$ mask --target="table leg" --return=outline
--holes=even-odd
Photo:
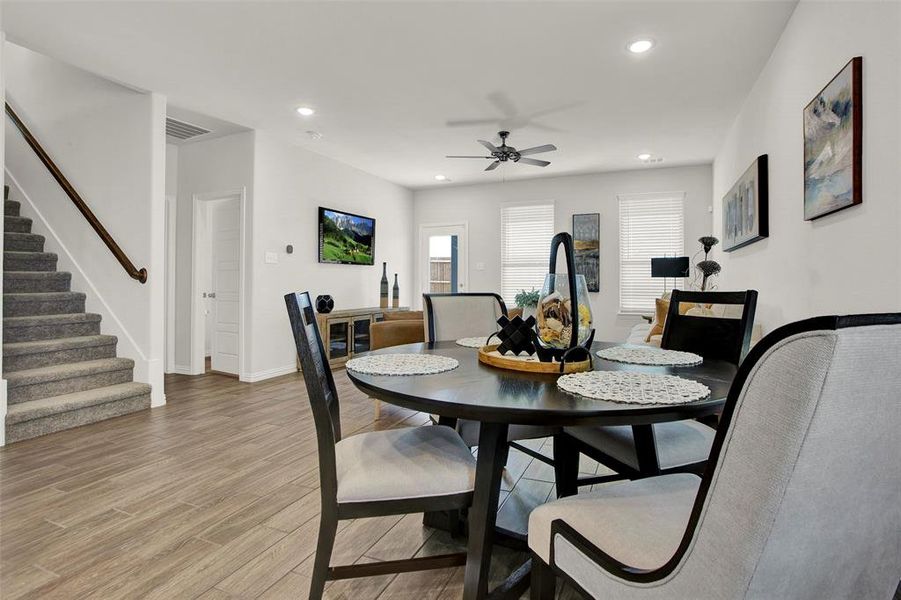
[[[464,600],[480,600],[486,597],[488,589],[488,581],[501,480],[504,466],[503,460],[508,428],[507,424],[481,423],[480,429],[473,505],[469,512],[469,534],[463,596]]]
[[[642,425],[633,425],[633,436],[640,473],[644,477],[660,475],[660,470],[656,447],[656,443],[653,425],[647,424]]]

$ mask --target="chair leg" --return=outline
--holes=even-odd
[[[530,600],[553,600],[556,592],[556,578],[551,568],[541,560],[538,556],[533,554],[531,569]]]
[[[381,402],[378,400],[374,400],[374,418],[376,421],[380,420],[381,412]]]
[[[337,531],[337,517],[325,510],[321,514],[318,540],[309,595],[309,600],[321,600],[328,577],[331,556]]]
[[[568,435],[561,433],[554,436],[553,441],[554,465],[557,494],[558,498],[575,495],[578,490],[579,452],[576,446]]]

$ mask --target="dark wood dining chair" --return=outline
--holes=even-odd
[[[555,457],[558,495],[573,495],[579,486],[672,473],[702,473],[709,456],[716,430],[714,422],[700,422],[693,419],[650,425],[631,426],[627,425],[564,428],[564,433],[555,438]],[[662,348],[696,353],[708,360],[722,360],[739,366],[749,349],[756,308],[757,294],[755,290],[736,292],[698,292],[673,290],[661,344]],[[584,454],[612,470],[615,474],[578,478],[578,464],[579,454]],[[704,306],[713,305],[722,310],[723,316],[697,316],[680,314],[679,305],[686,302]]]
[[[469,507],[472,503],[476,461],[455,430],[441,426],[417,427],[368,432],[342,438],[339,403],[333,375],[327,364],[313,309],[308,292],[286,294],[285,300],[312,412],[318,445],[321,504],[320,525],[309,598],[321,599],[326,581],[451,567],[465,564],[466,555],[462,553],[342,566],[329,566],[339,520],[423,512],[456,511]]]
[[[901,313],[818,317],[780,327],[756,344],[738,370],[729,391],[708,464],[702,476],[675,474],[613,484],[540,506],[529,515],[528,543],[532,553],[532,600],[553,599],[556,578],[563,578],[586,598],[662,600],[676,598],[892,598],[898,584],[901,555],[899,495],[901,488],[897,435],[901,425]]]
[[[499,329],[497,322],[498,318],[508,315],[508,310],[503,299],[499,294],[491,292],[472,292],[468,293],[439,293],[423,294],[423,301],[427,342],[452,341],[467,337],[488,336]],[[508,430],[508,445],[546,464],[553,465],[553,460],[545,455],[517,442],[525,440],[545,438],[558,434],[562,429],[555,427],[548,427],[529,425],[511,425]],[[461,419],[455,422],[442,421],[455,428],[468,446],[473,447],[478,445],[479,422]]]

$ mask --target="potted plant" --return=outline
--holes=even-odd
[[[516,295],[514,299],[516,306],[523,309],[523,313],[522,317],[524,320],[531,316],[535,316],[540,294],[538,290],[533,288],[531,291],[522,290]]]

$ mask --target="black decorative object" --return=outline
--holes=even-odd
[[[575,265],[573,238],[569,233],[563,232],[555,235],[551,242],[551,251],[549,259],[549,271],[548,280],[556,276],[557,254],[559,246],[563,245],[566,259],[568,286],[571,296],[569,304],[571,312],[569,342],[567,347],[557,348],[544,344],[534,328],[529,331],[539,360],[543,362],[549,362],[556,360],[561,362],[561,373],[566,362],[592,360],[590,349],[595,333],[593,329],[582,345],[578,344],[580,319],[577,280]],[[540,301],[539,311],[543,309]]]
[[[394,281],[392,293],[392,308],[399,308],[399,292],[398,275],[396,272],[394,275]]]
[[[500,341],[497,351],[502,355],[511,353],[517,356],[524,352],[531,356],[536,352],[532,337],[536,321],[534,317],[530,315],[525,321],[518,315],[510,319],[505,315],[496,320],[501,329],[494,334]]]
[[[651,258],[651,276],[657,278],[657,277],[672,278],[681,278],[688,277],[690,269],[689,257],[684,256],[682,257],[667,257]]]
[[[334,307],[334,302],[333,298],[329,295],[320,295],[316,297],[315,305],[317,312],[324,314],[330,313]]]
[[[387,308],[389,305],[389,285],[387,275],[387,263],[383,261],[383,271],[380,282],[380,308]]]

